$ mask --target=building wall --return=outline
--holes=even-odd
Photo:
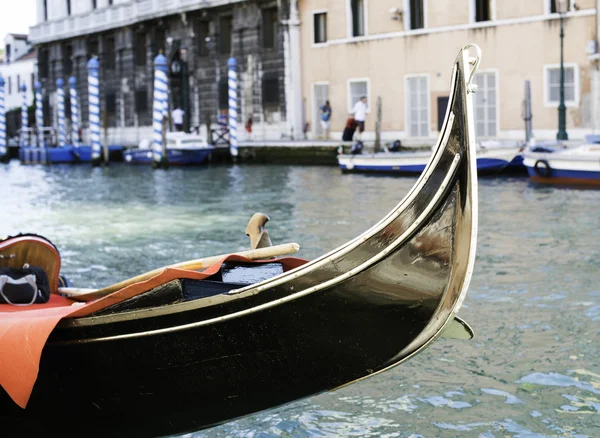
[[[286,118],[286,87],[284,81],[284,62],[283,49],[286,28],[282,24],[284,11],[279,9],[274,47],[266,48],[263,43],[263,15],[265,10],[271,10],[281,4],[275,0],[260,0],[253,2],[232,2],[221,7],[201,9],[139,22],[131,25],[85,35],[38,44],[40,55],[40,75],[45,95],[49,102],[53,102],[57,78],[62,77],[66,81],[71,74],[77,77],[83,126],[87,126],[87,62],[93,54],[99,56],[100,68],[101,111],[107,113],[107,122],[116,142],[137,143],[141,133],[146,134],[151,123],[153,80],[153,60],[161,50],[170,62],[183,49],[187,53],[190,126],[198,126],[209,122],[214,129],[220,109],[227,105],[227,61],[230,56],[236,57],[238,65],[238,103],[240,110],[237,130],[243,133],[245,121],[252,115],[255,135],[279,138],[287,133]],[[183,106],[183,81],[171,77],[171,106]],[[274,103],[263,102],[263,85],[268,81],[276,97]],[[222,36],[231,34],[231,47],[229,51],[221,47]],[[227,25],[226,17],[232,17],[232,29],[220,28]],[[114,59],[114,66],[109,67],[108,58]],[[69,59],[73,69],[68,73]],[[239,134],[237,138],[244,139],[245,134]],[[211,39],[209,44],[204,40],[207,36]],[[138,108],[145,101],[144,109]],[[138,60],[141,50],[142,62]]]
[[[4,63],[12,62],[29,52],[30,46],[26,40],[22,38],[15,38],[12,34],[8,34],[4,39]],[[7,50],[10,46],[10,52]]]
[[[35,59],[28,59],[26,60],[18,61],[7,64],[0,64],[0,75],[5,79],[5,107],[7,111],[17,108],[20,108],[22,104],[22,93],[17,86],[17,77],[19,77],[21,82],[26,84],[27,88],[27,99],[28,105],[32,105],[33,101],[33,96],[31,78],[34,73],[35,65]],[[11,91],[10,94],[8,85],[9,77],[11,82]]]
[[[355,79],[367,78],[370,90],[370,112],[367,118],[367,130],[373,132],[375,124],[375,103],[378,96],[382,98],[382,129],[389,138],[406,138],[406,77],[412,75],[424,75],[428,81],[429,125],[431,139],[436,135],[438,124],[438,98],[448,95],[452,64],[460,48],[470,42],[480,45],[483,54],[479,72],[496,72],[498,137],[522,137],[524,123],[521,116],[525,80],[531,80],[531,90],[534,134],[539,138],[555,136],[557,128],[557,104],[545,104],[545,66],[558,64],[560,60],[559,15],[546,13],[544,1],[492,1],[498,20],[480,23],[469,23],[469,0],[426,1],[426,29],[406,31],[402,22],[390,19],[390,3],[367,1],[369,27],[367,36],[352,39],[340,34],[340,29],[347,29],[348,16],[339,12],[346,2],[334,0],[300,0],[300,13],[303,24],[302,28],[303,95],[306,101],[306,118],[310,120],[313,134],[317,132],[318,120],[313,99],[314,84],[329,83],[329,99],[333,107],[331,131],[341,131],[348,116],[349,99],[348,82]],[[592,67],[586,49],[588,40],[596,40],[595,1],[576,1],[579,9],[568,14],[565,20],[565,64],[576,66],[579,93],[576,104],[567,108],[567,128],[580,136],[590,127],[590,76]],[[313,10],[327,9],[328,43],[313,45]]]

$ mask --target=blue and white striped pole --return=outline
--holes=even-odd
[[[76,84],[76,78],[72,75],[69,80],[70,101],[71,109],[71,142],[76,150],[79,146],[79,112],[77,95]]]
[[[64,147],[66,144],[66,138],[65,117],[64,82],[62,78],[58,78],[56,81],[57,90],[58,120],[58,138],[60,147]]]
[[[99,165],[101,160],[100,124],[99,87],[99,63],[97,57],[93,57],[87,62],[88,76],[88,89],[89,111],[89,124],[90,138],[92,149],[92,165]]]
[[[5,88],[5,82],[4,78],[0,75],[0,161],[5,161],[8,156],[7,153],[6,132],[5,113],[5,102],[4,98],[5,94],[4,92]]]
[[[28,146],[28,116],[27,93],[27,88],[25,82],[21,86],[22,97],[21,116],[21,147],[25,147]]]
[[[35,90],[36,106],[35,112],[37,132],[37,143],[40,148],[44,147],[43,134],[43,127],[44,123],[43,114],[42,88],[40,81],[36,81],[34,85]]]
[[[228,59],[228,103],[229,109],[228,114],[229,128],[230,154],[235,158],[238,154],[237,129],[237,120],[238,116],[237,107],[238,109],[237,100],[237,73],[236,71],[237,63],[235,58],[232,57]]]
[[[153,102],[153,163],[155,167],[168,166],[166,154],[164,153],[166,145],[163,145],[163,118],[166,114],[168,107],[167,59],[164,55],[160,54],[154,58],[154,79]]]

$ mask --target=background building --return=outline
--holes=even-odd
[[[372,139],[376,118],[376,99],[382,98],[382,137],[388,140],[399,138],[430,145],[440,128],[447,104],[451,67],[459,48],[468,43],[477,43],[484,53],[476,79],[480,89],[475,97],[477,138],[524,139],[524,122],[521,115],[525,80],[531,81],[533,131],[537,139],[555,139],[558,127],[560,40],[560,15],[555,12],[558,0],[302,0],[299,7],[302,24],[302,91],[311,135],[319,136],[318,109],[327,98],[333,106],[332,132],[334,138],[338,138],[353,105],[362,94],[368,97],[370,109],[367,119],[367,128]],[[565,96],[567,109],[567,129],[570,138],[580,138],[598,128],[598,73],[596,0],[570,0],[564,19]]]
[[[109,128],[109,141],[113,143],[137,144],[141,138],[151,138],[153,59],[161,50],[169,60],[170,98],[171,109],[180,105],[186,112],[186,128],[216,123],[218,114],[228,106],[227,59],[232,55],[238,62],[240,118],[241,130],[248,118],[252,116],[254,136],[266,138],[296,137],[303,128],[290,108],[292,100],[291,83],[300,83],[299,50],[296,49],[298,68],[292,69],[290,53],[290,39],[289,4],[287,0],[206,0],[202,2],[191,0],[172,2],[157,0],[37,0],[37,25],[31,28],[31,40],[38,50],[39,77],[43,85],[46,112],[52,113],[56,79],[62,77],[66,81],[73,74],[77,79],[83,125],[87,123],[87,61],[93,56],[98,56],[100,65],[101,110],[105,115]],[[67,99],[67,120],[70,111]]]
[[[35,81],[36,55],[28,41],[28,35],[10,33],[5,36],[4,41],[3,60],[0,64],[0,75],[5,79],[5,98],[7,138],[15,137],[17,131],[21,126],[21,113],[22,97],[21,86],[24,82],[27,88],[26,90],[28,106],[33,107],[34,99],[33,85]],[[30,115],[34,112],[31,107]]]

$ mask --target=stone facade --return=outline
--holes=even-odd
[[[101,111],[110,130],[110,141],[133,145],[146,136],[151,124],[153,81],[153,59],[160,51],[169,59],[170,107],[182,106],[189,118],[189,128],[202,127],[209,123],[213,128],[220,111],[227,108],[227,59],[232,56],[236,58],[238,66],[238,105],[240,109],[237,131],[242,131],[248,118],[252,115],[254,132],[261,131],[265,138],[279,138],[289,135],[289,128],[286,122],[286,95],[284,47],[287,9],[285,1],[263,0],[228,3],[222,6],[194,10],[183,13],[163,16],[100,32],[36,44],[38,55],[38,74],[43,86],[46,112],[52,113],[57,78],[61,77],[67,82],[69,76],[74,75],[77,79],[82,121],[82,126],[87,126],[88,115],[86,62],[93,56],[98,56],[100,64]]]

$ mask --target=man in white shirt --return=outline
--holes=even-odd
[[[182,131],[183,129],[183,117],[185,112],[184,112],[181,108],[177,107],[176,108],[172,113],[172,119],[176,129],[176,131]]]
[[[353,109],[354,120],[356,121],[359,134],[358,136],[359,140],[365,128],[365,122],[366,114],[368,109],[367,104],[367,100],[366,96],[362,96],[359,101],[356,102]]]

